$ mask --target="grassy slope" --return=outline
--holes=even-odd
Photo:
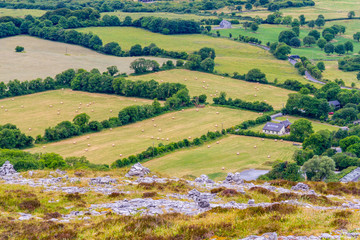
[[[190,52],[196,51],[203,47],[211,47],[215,49],[217,56],[215,69],[219,72],[227,73],[231,74],[235,72],[242,74],[246,73],[255,66],[267,74],[268,80],[273,81],[276,77],[281,81],[288,79],[296,79],[306,82],[287,61],[283,61],[277,60],[267,52],[259,48],[251,46],[247,44],[226,40],[219,38],[214,38],[202,35],[164,35],[150,32],[142,29],[123,27],[93,27],[89,28],[77,29],[81,32],[92,32],[100,36],[104,43],[115,41],[119,42],[122,48],[126,50],[135,44],[140,44],[143,46],[153,43],[157,44],[158,46],[167,50],[185,51]]]
[[[270,169],[272,161],[279,160],[289,160],[296,148],[291,142],[277,142],[267,139],[263,141],[259,138],[232,135],[221,139],[219,145],[216,142],[187,150],[179,151],[147,162],[143,165],[160,172],[166,173],[172,176],[180,177],[186,175],[193,175],[198,176],[202,174],[211,174],[223,178],[227,172],[234,172],[252,168],[263,169]],[[225,166],[225,172],[221,169]]]
[[[289,15],[295,17],[297,17],[302,14],[304,14],[307,20],[315,20],[320,13],[326,17],[324,18],[338,18],[347,17],[348,11],[355,11],[356,16],[360,16],[360,2],[355,0],[340,0],[342,1],[334,0],[315,0],[315,6],[311,7],[293,8],[288,8],[279,10],[285,15]],[[240,15],[245,16],[259,16],[265,19],[271,12],[265,10],[263,11],[256,11],[240,13]]]
[[[323,73],[323,78],[326,79],[333,80],[338,79],[342,79],[345,83],[346,86],[351,86],[351,83],[355,83],[358,88],[359,86],[359,81],[356,76],[358,72],[354,71],[355,72],[345,72],[338,69],[338,62],[336,61],[327,61],[323,63],[325,63],[326,69]]]
[[[5,16],[20,17],[24,17],[27,15],[31,15],[35,17],[39,17],[43,15],[46,11],[42,10],[32,9],[12,9],[0,8],[0,17]]]
[[[0,39],[0,81],[6,82],[13,79],[24,80],[31,80],[39,77],[44,78],[48,76],[54,76],[59,73],[70,68],[83,68],[87,70],[94,68],[98,68],[101,72],[106,70],[108,66],[116,65],[120,72],[124,72],[131,73],[132,71],[129,67],[130,63],[136,59],[132,57],[123,58],[101,54],[86,48],[75,45],[45,40],[27,36],[17,36],[13,37],[5,38]],[[14,50],[17,45],[25,47],[25,53],[16,53]],[[151,58],[156,60],[161,63],[168,59],[159,58]]]
[[[258,114],[251,112],[215,107],[207,107],[197,112],[193,109],[166,114],[156,117],[153,122],[151,119],[125,126],[88,135],[90,139],[85,136],[82,136],[46,145],[46,149],[39,146],[29,150],[32,152],[55,152],[65,156],[85,156],[91,161],[95,163],[105,163],[110,164],[119,158],[119,154],[123,154],[123,157],[138,153],[146,149],[154,143],[156,145],[161,142],[165,143],[182,140],[190,136],[194,138],[205,134],[209,131],[221,130],[222,122],[225,129],[240,123],[245,120],[257,118]],[[155,139],[150,139],[152,135]],[[156,140],[158,136],[161,140]],[[174,115],[175,119],[171,119]],[[140,131],[144,128],[144,132]],[[72,144],[75,140],[76,144]],[[115,144],[114,148],[111,144]],[[88,152],[84,151],[88,148]],[[169,138],[168,142],[165,139]]]
[[[151,104],[151,100],[135,98],[129,98],[112,95],[98,94],[93,93],[77,92],[69,90],[57,90],[17,97],[14,98],[14,101],[7,99],[0,100],[1,109],[0,110],[0,124],[11,123],[16,125],[24,132],[34,137],[39,134],[43,135],[46,128],[55,126],[58,123],[65,120],[72,120],[78,113],[85,112],[92,118],[89,120],[102,120],[117,116],[118,112],[124,107],[136,104]],[[95,102],[87,107],[90,102]],[[57,114],[59,108],[60,115]],[[24,108],[20,108],[23,104]],[[7,113],[4,109],[8,109]],[[30,127],[32,131],[28,131]],[[51,109],[50,105],[54,106]],[[91,111],[93,108],[94,112]]]
[[[162,81],[169,82],[179,82],[185,84],[190,91],[191,96],[198,96],[202,94],[206,94],[208,98],[207,101],[212,103],[212,98],[218,96],[222,91],[226,92],[228,97],[239,98],[248,101],[263,101],[265,100],[275,108],[278,109],[282,108],[287,101],[288,95],[291,91],[274,87],[269,85],[259,84],[228,78],[223,78],[216,75],[199,72],[195,72],[187,70],[171,70],[156,73],[133,77],[130,77],[131,80],[149,80],[153,79],[160,82]],[[254,88],[256,87],[261,90],[258,91]]]
[[[313,130],[316,132],[322,130],[326,130],[334,131],[338,130],[338,127],[333,125],[328,124],[319,122],[320,121],[311,120],[307,119],[312,122]],[[292,123],[301,118],[290,116],[287,116],[278,118],[276,119],[280,120],[285,120],[287,119]],[[266,125],[264,124],[251,129],[251,130],[258,131],[262,131],[262,128]]]

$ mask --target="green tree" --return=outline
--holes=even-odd
[[[215,65],[215,63],[213,59],[211,58],[207,58],[201,62],[200,65],[201,69],[207,72],[213,72]]]
[[[278,43],[273,53],[273,55],[277,58],[282,60],[286,60],[288,59],[287,55],[291,53],[291,48],[287,45],[284,43]]]
[[[315,26],[315,22],[316,21],[312,20],[308,22],[308,26],[311,28],[314,28]]]
[[[310,47],[311,45],[316,43],[316,39],[312,36],[308,36],[304,37],[303,41],[304,45],[308,45]]]
[[[322,38],[317,41],[317,46],[322,50],[323,50],[325,46],[327,43],[328,42],[324,39]]]
[[[360,82],[360,71],[357,75],[357,80],[359,80]]]
[[[263,73],[258,69],[251,69],[245,76],[245,80],[247,81],[254,82],[267,83],[266,75]]]
[[[334,53],[335,48],[333,44],[332,43],[328,43],[324,46],[324,50],[327,55],[331,55],[329,54]]]
[[[352,145],[360,142],[360,137],[359,137],[355,135],[356,136],[350,136],[345,138],[341,140],[340,140],[339,144],[343,152],[346,152],[348,147]]]
[[[282,25],[283,24],[287,26],[291,24],[292,20],[292,16],[288,16],[290,15],[286,16],[285,16],[282,21]]]
[[[288,46],[289,44],[291,39],[295,37],[297,37],[296,33],[290,30],[285,30],[281,32],[280,33],[278,37],[278,41],[281,42],[283,42],[287,44]]]
[[[252,4],[250,3],[246,3],[245,5],[245,9],[250,10],[252,9]]]
[[[15,51],[18,52],[23,52],[24,51],[24,47],[20,46],[16,46]]]
[[[360,40],[360,32],[358,32],[353,35],[353,39],[359,42]]]
[[[73,120],[74,124],[75,124],[81,127],[84,126],[89,123],[90,117],[90,116],[85,113],[81,113],[81,114],[76,115]]]
[[[113,76],[117,73],[119,72],[117,68],[117,66],[109,66],[108,68],[107,66],[108,73],[112,76]]]
[[[317,30],[313,30],[309,32],[308,36],[313,36],[317,41],[319,39],[321,35],[320,34]]]
[[[345,48],[343,44],[339,44],[335,47],[334,51],[335,49],[335,52],[339,55],[345,54]]]
[[[257,23],[253,22],[251,25],[251,29],[254,33],[255,32],[257,31],[259,27]]]
[[[316,66],[317,66],[320,71],[324,71],[325,70],[325,66],[324,62],[318,62]]]
[[[309,121],[305,119],[299,119],[292,124],[290,128],[291,128],[290,134],[291,138],[297,141],[303,142],[306,137],[307,137],[314,132],[313,130],[312,123]]]
[[[325,156],[321,157],[317,156],[314,156],[313,158],[304,163],[302,170],[305,172],[309,180],[316,181],[320,181],[333,175],[334,173],[335,168],[335,164],[334,160],[329,157]]]
[[[358,157],[360,157],[360,144],[359,142],[357,143],[352,145],[347,148],[347,150],[349,153],[353,153],[354,154]]]
[[[301,40],[299,38],[295,37],[291,39],[290,42],[290,46],[295,47],[300,47],[301,45]]]
[[[142,54],[142,49],[141,45],[137,44],[133,46],[132,46],[129,52],[130,56],[141,56]]]
[[[322,15],[318,15],[320,16],[315,20],[315,25],[319,27],[320,28],[325,25],[325,19],[323,17],[319,17]]]
[[[348,14],[348,18],[351,19],[355,17],[355,12],[354,11],[350,11]]]
[[[306,21],[306,19],[304,15],[303,14],[299,16],[300,24],[301,26],[305,25]]]
[[[326,130],[322,130],[312,134],[304,140],[303,144],[303,148],[313,150],[316,155],[320,155],[325,152],[325,151],[331,147],[331,135],[330,131]]]
[[[348,52],[353,52],[353,43],[349,41],[347,41],[346,43],[345,41],[344,48],[345,46],[345,50],[348,54]]]

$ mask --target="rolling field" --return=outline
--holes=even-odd
[[[307,119],[307,120],[311,121],[313,128],[314,132],[321,131],[319,130],[324,130],[335,131],[339,129],[339,127],[325,123],[322,123],[318,121]],[[289,116],[283,116],[285,117],[280,117],[276,119],[279,120],[283,121],[287,119],[292,123],[301,118],[297,117]],[[262,128],[266,125],[264,124],[251,128],[251,130],[256,131],[262,132]],[[276,121],[273,122],[277,123]]]
[[[255,67],[259,68],[266,74],[269,81],[273,81],[276,77],[281,82],[290,79],[296,79],[303,82],[308,82],[286,61],[281,61],[274,58],[271,54],[264,50],[250,45],[225,39],[193,34],[194,35],[164,35],[147,31],[142,29],[123,27],[93,27],[89,28],[76,29],[81,32],[92,32],[100,37],[104,43],[113,41],[117,41],[124,50],[128,49],[135,44],[141,44],[143,47],[152,43],[154,43],[158,46],[167,50],[192,52],[197,51],[203,47],[210,47],[215,49],[216,55],[215,64],[216,62],[215,70],[219,72],[231,74],[235,72],[242,74],[246,73],[251,69]]]
[[[110,164],[120,157],[120,153],[124,157],[141,152],[145,150],[154,143],[156,145],[161,142],[165,144],[174,141],[178,141],[190,137],[195,138],[207,133],[209,131],[221,130],[222,124],[225,129],[240,123],[245,120],[254,119],[259,115],[256,113],[217,107],[207,107],[197,111],[194,109],[188,109],[183,112],[181,111],[165,114],[152,119],[146,120],[132,124],[91,134],[73,138],[45,145],[46,148],[39,146],[28,150],[31,152],[53,152],[58,153],[65,157],[72,156],[86,156],[89,161],[96,163],[103,163]],[[165,140],[169,137],[169,141]]]
[[[227,97],[238,98],[248,101],[263,101],[265,100],[276,109],[281,109],[285,105],[288,98],[288,94],[294,92],[289,90],[279,88],[264,84],[258,84],[230,78],[223,78],[219,76],[211,74],[186,70],[174,69],[176,70],[165,71],[139,76],[132,76],[128,79],[135,80],[149,80],[153,79],[159,82],[163,81],[166,82],[178,82],[186,85],[190,92],[191,96],[198,96],[202,94],[207,94],[207,102],[212,103],[212,98],[219,96],[220,92],[224,92],[227,93]]]
[[[113,15],[117,16],[122,21],[124,20],[126,16],[130,16],[133,20],[139,19],[141,17],[147,17],[151,16],[164,18],[173,19],[194,20],[199,21],[202,19],[215,19],[218,17],[214,16],[200,16],[193,14],[181,14],[166,12],[123,12],[117,11],[119,12],[107,12],[101,13],[101,16],[108,15],[112,16]]]
[[[226,173],[231,172],[235,172],[253,168],[260,169],[271,169],[271,163],[277,160],[289,161],[297,147],[293,146],[291,142],[283,142],[266,139],[263,141],[259,138],[231,135],[219,140],[219,144],[213,143],[194,148],[182,150],[149,161],[143,164],[154,171],[165,173],[171,176],[181,177],[187,175],[191,175],[198,176],[202,174],[207,174],[216,179],[226,177]],[[223,166],[226,170],[221,170]]]
[[[46,11],[42,10],[32,9],[14,9],[0,8],[0,17],[5,16],[20,17],[22,18],[26,16],[27,15],[31,15],[34,17],[39,17],[43,15]]]
[[[295,17],[297,17],[303,13],[307,20],[315,20],[319,14],[323,14],[325,18],[340,18],[344,17],[346,18],[349,11],[355,11],[356,16],[360,16],[360,2],[356,0],[315,0],[315,6],[304,7],[298,8],[290,8],[280,9],[284,16],[289,15]],[[257,16],[265,18],[272,13],[266,10],[262,11],[257,11],[245,12],[238,14],[244,16],[253,16],[253,17]]]
[[[57,42],[26,36],[16,36],[14,37],[4,38],[0,39],[0,81],[7,82],[14,79],[23,80],[31,80],[37,78],[44,78],[48,76],[54,77],[57,74],[70,68],[82,68],[88,70],[94,68],[98,68],[101,72],[106,70],[108,66],[116,65],[120,72],[124,72],[131,73],[132,71],[129,67],[130,63],[136,59],[135,57],[125,57],[123,58],[101,54],[86,48],[75,45]],[[25,47],[25,53],[16,53],[14,49],[18,45]],[[150,58],[156,60],[161,64],[168,59],[158,58]],[[19,68],[21,65],[21,71]]]
[[[130,98],[113,95],[79,92],[67,89],[51,91],[29,95],[14,97],[14,101],[8,98],[0,100],[0,124],[10,123],[14,124],[27,134],[35,137],[40,134],[43,135],[46,128],[54,126],[62,121],[68,120],[71,121],[78,114],[83,112],[88,114],[92,118],[89,120],[104,120],[110,117],[116,117],[121,109],[127,106],[138,104],[151,104],[151,100],[135,98]],[[92,104],[87,106],[90,102]]]

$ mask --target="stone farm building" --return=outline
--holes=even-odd
[[[232,28],[232,26],[230,22],[226,20],[222,20],[220,23],[220,28],[224,29],[228,29]]]
[[[288,120],[286,120],[279,123],[267,122],[265,126],[263,128],[263,133],[268,134],[279,135],[283,135],[290,132],[290,128],[291,122]]]

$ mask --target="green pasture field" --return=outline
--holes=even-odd
[[[134,20],[138,19],[142,17],[147,17],[151,16],[164,18],[173,19],[194,20],[199,21],[202,19],[215,19],[218,17],[214,16],[201,16],[193,14],[181,14],[165,12],[136,12],[132,13],[128,12],[122,12],[119,11],[115,12],[107,12],[101,13],[102,16],[107,15],[114,15],[118,17],[122,21],[124,20],[126,16],[129,16]]]
[[[324,61],[324,62],[326,69],[323,73],[323,78],[326,79],[333,81],[336,79],[341,79],[345,82],[345,86],[351,86],[352,83],[355,83],[355,86],[359,88],[360,87],[359,80],[357,80],[357,71],[351,72],[345,72],[341,70],[338,69],[338,62],[336,61]]]
[[[20,17],[22,18],[26,16],[27,15],[31,15],[35,17],[39,17],[43,15],[47,11],[42,10],[32,9],[14,9],[0,8],[0,17],[5,16]]]
[[[13,123],[25,133],[34,137],[40,134],[44,136],[44,130],[49,127],[53,127],[60,122],[67,120],[71,121],[77,114],[86,113],[91,117],[90,120],[104,120],[110,117],[116,117],[121,109],[127,106],[138,104],[152,104],[151,100],[135,98],[130,98],[113,95],[90,93],[74,91],[68,89],[63,90],[57,90],[10,98],[0,100],[0,124]]]
[[[337,131],[339,128],[339,127],[325,123],[322,123],[318,121],[307,119],[307,120],[311,121],[313,128],[314,132],[317,132],[321,130]],[[285,117],[281,117],[277,118],[277,120],[281,120],[283,121],[287,119],[292,123],[301,118],[297,117],[289,116],[283,116]],[[253,128],[250,130],[262,132],[262,130],[265,125],[266,124],[262,124]],[[276,123],[278,122],[273,121]]]
[[[147,167],[158,172],[166,173],[171,176],[182,177],[188,175],[198,176],[202,174],[207,174],[217,179],[226,177],[226,173],[231,172],[237,172],[248,169],[270,169],[273,162],[277,160],[289,161],[297,147],[293,146],[292,142],[278,141],[271,140],[252,137],[229,135],[220,140],[215,142],[198,147],[178,151],[149,161],[144,164]]]
[[[242,26],[236,25],[231,29],[213,29],[212,32],[220,31],[221,36],[228,37],[231,32],[233,39],[240,35],[258,38],[264,46],[268,42],[274,43],[278,41],[278,37],[281,31],[287,30],[291,30],[291,28],[284,25],[261,24],[256,32],[254,32],[250,29],[245,30]],[[359,27],[360,25],[360,20],[348,20],[344,21],[334,21],[326,23],[325,27],[330,27],[333,25],[338,24],[343,25],[347,27],[345,34],[337,37],[331,42],[335,45],[339,44],[343,44],[348,41],[352,42],[354,46],[354,53],[358,53],[360,50],[360,43],[354,40],[352,36],[356,32],[360,31]],[[315,44],[310,47],[302,45],[300,48],[292,48],[291,54],[295,54],[301,56],[305,56],[311,59],[322,59],[326,60],[333,59],[338,59],[342,58],[347,55],[353,55],[351,53],[344,55],[340,55],[334,54],[328,55],[323,51]],[[300,34],[299,38],[302,40],[312,29],[303,26],[300,30]],[[323,29],[314,28],[321,33]]]
[[[175,70],[165,71],[145,75],[135,76],[130,76],[129,79],[134,80],[144,80],[148,81],[153,79],[161,83],[162,81],[167,82],[178,82],[186,85],[192,96],[198,96],[202,94],[207,94],[207,102],[212,103],[212,99],[219,96],[220,92],[224,92],[227,93],[227,97],[238,98],[248,101],[262,101],[266,100],[266,102],[272,105],[276,109],[281,109],[285,105],[289,94],[294,92],[292,91],[265,84],[261,84],[228,78],[223,78],[223,77],[211,74],[180,69],[173,69]]]
[[[315,6],[311,6],[298,8],[290,8],[280,9],[284,16],[289,15],[295,17],[299,17],[302,13],[306,18],[308,20],[315,20],[319,14],[323,14],[325,18],[346,18],[349,11],[355,11],[356,16],[360,16],[360,2],[356,0],[315,0]],[[265,10],[260,11],[242,12],[236,15],[248,16],[252,16],[253,17],[258,16],[262,18],[266,18],[272,12]]]
[[[199,137],[209,131],[221,130],[222,127],[227,128],[236,125],[246,120],[258,118],[258,113],[217,107],[200,108],[198,112],[195,108],[170,113],[159,116],[155,118],[146,120],[132,124],[112,129],[108,129],[100,132],[81,136],[65,140],[44,145],[39,145],[29,150],[31,152],[55,152],[65,157],[72,156],[85,156],[90,162],[109,164],[120,158],[121,153],[123,158],[141,152],[154,144],[175,142],[189,137],[194,138]]]
[[[296,79],[303,82],[307,82],[303,77],[299,75],[289,62],[275,59],[271,54],[264,50],[247,44],[221,38],[215,38],[203,35],[194,34],[190,35],[164,35],[147,31],[143,29],[124,27],[93,27],[87,28],[77,29],[81,32],[92,32],[100,37],[104,43],[115,41],[119,43],[123,50],[128,50],[132,46],[140,43],[143,47],[154,42],[158,46],[167,50],[182,51],[190,52],[197,51],[203,47],[210,47],[215,49],[217,56],[215,60],[216,65],[215,70],[222,73],[227,73],[231,74],[235,72],[242,74],[247,73],[250,69],[257,68],[261,69],[267,76],[269,81],[274,81],[275,77],[281,82],[290,79]]]
[[[0,39],[0,81],[7,82],[16,78],[21,81],[39,78],[44,78],[49,76],[53,77],[59,73],[70,68],[78,69],[82,68],[89,71],[94,68],[98,68],[100,72],[107,71],[106,68],[113,65],[117,66],[120,72],[133,73],[129,66],[137,58],[133,57],[119,57],[102,54],[97,52],[80,46],[58,42],[51,41],[23,35],[5,38]],[[26,52],[20,53],[15,53],[15,46],[23,46]],[[151,57],[148,59],[153,59],[157,61],[161,64],[169,59]]]

